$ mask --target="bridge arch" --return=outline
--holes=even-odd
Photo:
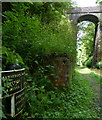
[[[93,22],[96,26],[98,24],[99,20],[97,16],[91,14],[88,14],[80,16],[77,20],[77,23],[79,23],[83,21],[88,21]]]
[[[94,58],[93,62],[93,66],[94,65],[98,62],[102,60],[102,8],[101,6],[99,7],[82,7],[76,8],[74,9],[70,12],[67,11],[66,13],[66,17],[71,18],[69,19],[73,21],[73,25],[76,26],[77,26],[77,24],[83,21],[89,21],[94,23],[96,27],[95,30],[95,37],[94,35],[95,43],[93,57]]]
[[[95,44],[96,39],[98,28],[99,19],[96,15],[90,14],[87,14],[83,15],[79,17],[78,16],[77,23],[77,24],[83,21],[87,21],[91,22],[95,24],[95,32],[93,37],[94,39],[94,46]],[[96,47],[95,49],[97,49]],[[97,57],[96,55],[95,57]],[[94,49],[94,51],[95,51],[95,50]],[[93,54],[94,54],[94,53],[93,52]],[[97,62],[97,61],[96,60],[96,62]]]

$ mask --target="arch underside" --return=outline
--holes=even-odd
[[[77,22],[79,23],[83,21],[88,21],[93,22],[96,26],[99,21],[99,18],[98,20],[97,16],[92,15],[88,14],[87,15],[83,15],[78,18]]]

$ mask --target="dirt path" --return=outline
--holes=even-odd
[[[101,96],[100,91],[100,84],[96,83],[96,81],[92,78],[91,77],[90,75],[89,77],[89,73],[92,71],[90,69],[86,68],[84,69],[79,69],[79,72],[90,82],[93,87],[93,91],[94,91],[96,97],[94,101],[96,109],[97,108],[101,108],[101,104],[99,103],[101,103],[100,98],[100,94]]]
[[[97,69],[93,69],[91,68],[90,70],[96,73],[97,74],[99,74],[102,78],[102,68],[101,70]]]

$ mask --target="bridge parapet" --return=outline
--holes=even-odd
[[[67,14],[76,14],[83,13],[81,14],[86,13],[102,13],[102,7],[80,7],[73,9],[71,12],[67,12]]]

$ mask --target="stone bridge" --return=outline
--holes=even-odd
[[[93,55],[94,57],[93,61],[93,65],[97,64],[95,63],[102,60],[102,7],[79,7],[74,9],[70,12],[66,11],[66,17],[71,18],[69,19],[73,20],[73,24],[76,25],[81,22],[84,21],[89,21],[94,23],[96,27],[95,28],[95,34],[94,38],[95,42]]]

